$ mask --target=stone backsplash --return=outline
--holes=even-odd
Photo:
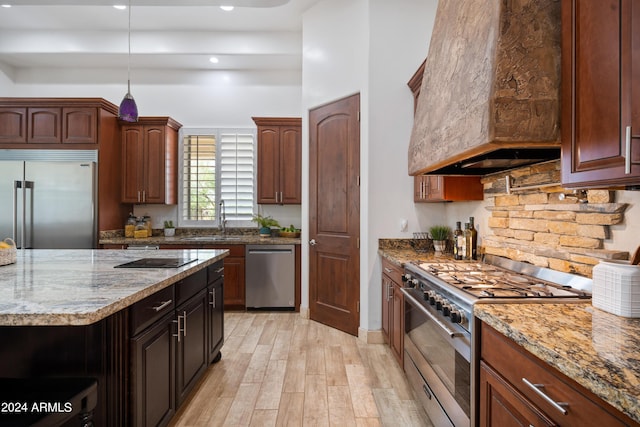
[[[615,203],[615,191],[603,190],[590,190],[576,191],[564,189],[560,184],[560,161],[551,161],[502,173],[485,176],[483,180],[486,208],[491,212],[488,221],[488,231],[482,240],[482,248],[484,252],[557,270],[592,277],[592,267],[602,259],[629,259],[629,253],[604,249],[604,243],[610,236],[610,226],[622,223],[627,204]]]

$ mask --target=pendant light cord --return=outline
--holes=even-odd
[[[129,0],[128,15],[128,67],[127,72],[128,70],[128,86],[127,93],[130,94],[130,73],[131,51],[131,0]]]

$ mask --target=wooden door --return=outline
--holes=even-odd
[[[309,165],[310,182],[309,201],[309,282],[310,318],[357,336],[359,324],[359,296],[360,292],[359,255],[360,200],[359,183],[360,166],[359,157],[360,136],[358,115],[360,99],[357,94],[309,111],[309,138],[310,142]]]

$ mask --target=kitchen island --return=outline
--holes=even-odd
[[[158,421],[165,425],[209,363],[217,358],[222,344],[222,314],[221,303],[216,310],[216,296],[222,300],[222,260],[229,252],[225,250],[172,250],[156,252],[123,250],[18,250],[17,263],[0,268],[0,337],[4,345],[0,348],[0,378],[87,377],[95,378],[98,383],[98,400],[95,416],[96,425],[145,425]],[[118,265],[149,256],[156,258],[180,258],[193,261],[176,268],[113,268]],[[152,393],[167,406],[158,416],[156,408],[146,407],[145,393]],[[159,375],[145,376],[148,360],[165,362]],[[146,380],[154,384],[152,388],[144,390]],[[185,333],[189,321],[189,336]],[[167,396],[157,396],[165,390]]]

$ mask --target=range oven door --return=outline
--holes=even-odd
[[[405,304],[405,334],[404,338],[405,368],[409,380],[435,425],[470,426],[471,394],[470,335],[457,325],[450,322],[431,306],[425,306],[415,299],[410,290],[403,289]]]

